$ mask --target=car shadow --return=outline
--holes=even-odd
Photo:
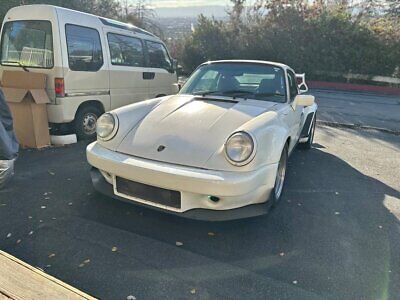
[[[180,241],[186,250],[212,260],[228,264],[268,278],[289,283],[293,281],[301,282],[303,288],[321,295],[344,299],[365,298],[380,298],[384,295],[393,296],[400,292],[400,241],[399,236],[400,222],[389,210],[386,201],[399,202],[400,192],[373,178],[363,174],[336,156],[315,148],[310,151],[295,151],[290,161],[286,190],[280,204],[267,215],[259,218],[217,223],[193,221],[136,207],[125,203],[117,202],[99,195],[94,196],[84,216],[100,222],[133,233],[170,244]],[[177,260],[176,268],[188,267]]]

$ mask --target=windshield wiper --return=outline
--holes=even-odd
[[[248,94],[252,95],[253,93],[248,91],[242,90],[228,90],[230,91],[225,91],[221,93],[224,95],[229,95],[233,97],[236,97],[242,95],[248,95]]]
[[[24,71],[29,72],[30,72],[28,68],[26,68],[28,67],[22,64],[18,61],[1,61],[2,64],[15,64],[21,67]]]
[[[283,97],[286,95],[279,93],[254,93],[254,96],[266,97],[275,96],[283,96]]]
[[[193,95],[199,95],[204,96],[213,94],[218,93],[220,92],[218,91],[201,91],[193,93]]]
[[[205,96],[210,95],[217,94],[220,96],[225,96],[235,98],[240,95],[247,94],[252,94],[251,92],[242,90],[230,90],[228,91],[202,91],[194,93],[194,95],[200,95],[204,97]]]

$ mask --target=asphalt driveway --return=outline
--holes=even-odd
[[[70,147],[49,149],[42,151],[23,151],[16,165],[16,177],[8,189],[0,192],[0,248],[21,259],[95,296],[105,299],[126,299],[130,294],[138,299],[181,298],[210,299],[397,299],[400,294],[400,142],[399,136],[378,132],[318,127],[315,148],[310,151],[296,150],[290,160],[286,192],[280,204],[269,215],[254,219],[221,223],[212,223],[193,221],[162,214],[110,199],[94,193],[89,177],[89,167],[85,158],[85,144],[81,143]]]

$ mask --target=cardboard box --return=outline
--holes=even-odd
[[[15,133],[19,142],[22,147],[37,148],[42,148],[50,145],[50,139],[46,104],[50,102],[46,90],[46,75],[38,73],[21,71],[4,71],[2,78],[2,89],[11,111],[13,117]]]

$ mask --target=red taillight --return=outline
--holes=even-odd
[[[55,78],[55,91],[56,97],[63,97],[65,96],[65,92],[64,79],[62,78]]]

